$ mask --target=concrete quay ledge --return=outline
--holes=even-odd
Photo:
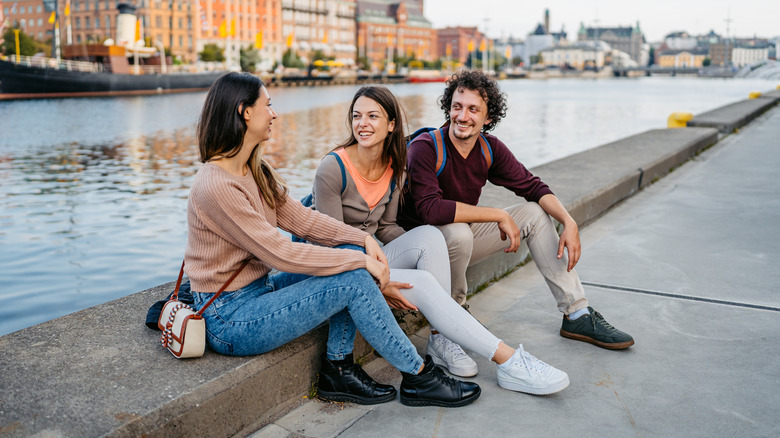
[[[745,125],[775,105],[780,98],[780,94],[775,90],[771,92],[763,94],[758,98],[739,101],[704,113],[695,117],[687,123],[687,127],[710,127],[717,128],[721,134],[729,134]]]
[[[0,337],[0,438],[33,436],[92,437],[245,436],[293,409],[309,394],[317,371],[319,355],[324,349],[327,328],[323,326],[267,354],[243,358],[221,356],[208,350],[202,358],[179,361],[159,346],[159,332],[144,327],[146,309],[171,291],[172,284],[166,284]],[[602,214],[614,205],[666,174],[718,140],[718,128],[696,128],[652,130],[532,169],[548,183],[582,226]],[[469,269],[470,287],[474,290],[514,269],[528,254],[520,254],[489,259]],[[516,203],[518,199],[505,189],[485,188],[484,205],[500,207]],[[407,313],[402,324],[408,334],[416,332],[423,319]],[[757,113],[747,106],[729,111],[733,119],[756,117]],[[369,346],[360,338],[356,346],[356,355],[368,360],[373,357]]]

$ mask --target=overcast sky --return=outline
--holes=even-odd
[[[770,38],[780,36],[780,0],[564,0],[529,1],[525,0],[424,0],[424,15],[437,28],[452,26],[477,26],[484,32],[487,18],[488,36],[493,37],[510,36],[525,38],[543,20],[545,8],[550,10],[550,27],[557,32],[564,26],[570,41],[575,40],[581,21],[587,26],[598,25],[602,27],[634,26],[638,20],[648,42],[659,42],[666,34],[676,31],[686,31],[692,35],[704,34],[712,30],[721,35],[729,34],[738,37],[750,37],[754,36]]]

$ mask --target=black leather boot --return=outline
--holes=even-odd
[[[481,389],[478,384],[471,382],[465,382],[449,377],[433,361],[430,355],[426,355],[424,369],[417,375],[402,373],[403,378],[400,391],[402,404],[409,406],[427,406],[458,407],[467,405],[478,399],[481,394]]]
[[[359,365],[354,363],[352,354],[348,355],[341,361],[330,361],[323,353],[320,368],[317,394],[319,398],[330,401],[343,402],[352,402],[367,405],[383,403],[396,399],[397,390],[392,386],[380,384],[372,379]]]

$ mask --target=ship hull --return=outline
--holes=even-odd
[[[0,60],[0,99],[18,99],[41,98],[107,96],[178,93],[206,90],[223,72],[152,74],[131,75],[127,74],[115,74],[103,72],[81,72],[29,66]]]

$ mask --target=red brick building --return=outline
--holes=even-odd
[[[374,0],[358,0],[355,20],[357,29],[357,49],[359,57],[366,57],[373,66],[379,68],[393,55],[409,57],[413,54],[416,59],[430,61],[437,59],[436,32],[429,21],[423,16],[422,7],[422,1],[409,1],[393,2]]]

